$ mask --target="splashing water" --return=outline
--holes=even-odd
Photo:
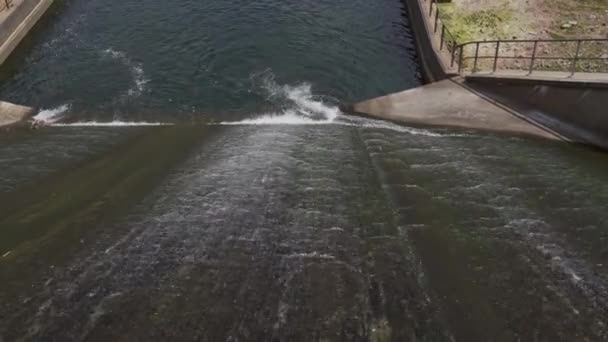
[[[132,61],[126,53],[121,51],[117,51],[111,48],[102,51],[102,55],[109,57],[115,60],[119,61],[128,67],[130,71],[131,75],[133,79],[133,86],[128,89],[126,93],[126,97],[137,97],[141,95],[146,89],[146,85],[149,81],[144,74],[143,65],[140,63]]]
[[[51,126],[58,127],[123,127],[146,126],[168,126],[173,125],[172,123],[156,122],[126,121],[122,121],[114,120],[116,121],[106,122],[88,121],[84,122],[64,123],[59,123],[51,124]]]
[[[65,113],[69,111],[71,106],[68,104],[64,104],[52,109],[45,109],[41,110],[38,114],[33,117],[34,122],[40,123],[46,125],[56,123],[64,117]]]
[[[270,125],[274,124],[285,125],[326,124],[333,123],[341,113],[337,105],[327,102],[328,97],[314,95],[312,92],[312,86],[308,83],[302,83],[294,86],[290,85],[279,85],[275,80],[274,74],[267,71],[261,74],[252,76],[252,80],[254,84],[255,91],[261,91],[262,95],[266,95],[266,100],[279,109],[271,112],[262,114],[254,118],[233,122],[222,122],[222,124],[233,125]]]
[[[52,109],[42,109],[37,115],[32,118],[34,122],[47,126],[60,127],[121,127],[144,126],[161,126],[172,125],[172,123],[154,122],[146,122],[124,121],[115,120],[110,122],[104,122],[90,121],[67,123],[61,123],[60,121],[65,118],[65,114],[71,109],[71,105],[65,104]]]

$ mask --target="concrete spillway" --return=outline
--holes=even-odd
[[[365,101],[355,104],[349,109],[357,113],[366,114],[373,117],[406,123],[437,126],[445,126],[522,134],[551,139],[562,139],[559,135],[543,127],[535,125],[513,112],[486,99],[466,88],[459,82],[455,80],[445,80],[417,88]]]

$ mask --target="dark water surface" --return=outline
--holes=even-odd
[[[44,107],[37,117],[52,125],[36,131],[1,133],[0,147],[0,341],[187,341],[600,341],[608,339],[608,161],[602,153],[556,142],[463,131],[412,128],[343,115],[336,107],[340,101],[352,101],[418,85],[417,67],[402,2],[395,0],[341,1],[96,1],[74,0],[60,3],[49,18],[3,72],[0,98]],[[179,124],[142,127],[142,122]]]
[[[266,100],[269,90],[263,83],[270,77],[276,78],[276,84],[297,86],[307,83],[311,85],[315,94],[323,95],[335,101],[354,101],[376,96],[414,86],[419,83],[410,31],[399,0],[320,0],[208,1],[192,0],[178,1],[148,0],[142,1],[67,0],[60,1],[51,17],[33,38],[32,48],[14,58],[24,60],[5,72],[9,78],[0,84],[0,98],[48,109],[70,106],[72,114],[66,115],[67,120],[98,120],[177,121],[212,117],[221,120],[237,120],[263,111],[273,104]]]

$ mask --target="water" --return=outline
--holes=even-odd
[[[271,77],[276,84],[297,87],[308,83],[313,93],[335,102],[360,100],[418,85],[419,75],[407,20],[402,14],[403,5],[397,0],[376,3],[367,1],[231,1],[175,1],[121,2],[72,0],[61,1],[40,30],[32,38],[32,47],[14,57],[20,61],[6,71],[6,79],[0,86],[0,98],[17,103],[24,103],[46,109],[68,109],[64,121],[184,121],[208,119],[233,121],[276,108],[276,104],[267,101],[268,92],[264,85]]]
[[[606,313],[608,309],[608,209],[608,163],[600,152],[556,142],[459,130],[414,128],[342,114],[338,104],[420,85],[410,32],[401,1],[256,1],[115,2],[74,0],[56,5],[54,12],[3,72],[0,98],[40,107],[36,119],[48,125],[34,131],[2,133],[0,143],[0,340],[186,340],[509,341],[608,340]]]

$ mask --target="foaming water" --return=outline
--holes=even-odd
[[[269,70],[259,75],[252,75],[252,80],[254,84],[253,92],[259,91],[273,107],[277,107],[277,110],[254,117],[232,122],[222,122],[222,124],[231,125],[295,125],[328,124],[332,123],[337,119],[341,112],[337,105],[331,102],[331,97],[315,95],[312,90],[312,85],[306,82],[295,85],[280,85],[276,83],[274,76]]]
[[[65,114],[69,111],[71,106],[68,104],[64,104],[55,108],[49,109],[42,109],[38,114],[33,117],[33,120],[38,123],[47,124],[52,124],[57,122],[63,118]]]
[[[141,122],[119,121],[104,122],[90,121],[85,122],[63,123],[57,123],[51,124],[48,126],[59,127],[124,127],[147,126],[168,126],[173,125],[173,123],[157,122]]]
[[[341,116],[340,119],[343,120],[340,124],[360,127],[375,129],[382,129],[415,135],[419,135],[431,137],[471,137],[471,134],[455,133],[448,131],[443,132],[443,131],[418,128],[411,127],[400,125],[385,121],[354,116]]]
[[[138,62],[133,61],[125,52],[119,51],[110,48],[102,51],[102,55],[118,61],[126,66],[129,70],[133,81],[133,85],[127,90],[126,95],[128,97],[137,97],[143,94],[146,89],[146,86],[149,81],[146,77],[143,68],[143,64]]]
[[[59,127],[123,127],[146,126],[162,126],[173,125],[173,123],[165,122],[155,122],[133,121],[126,121],[116,120],[104,122],[105,121],[93,121],[71,122],[60,122],[66,118],[66,114],[70,111],[71,107],[68,103],[55,108],[42,110],[31,119],[36,123],[46,126]]]
[[[333,120],[317,120],[300,115],[295,111],[290,110],[280,113],[265,114],[255,118],[232,122],[222,122],[221,125],[317,125],[330,124],[334,123]]]

